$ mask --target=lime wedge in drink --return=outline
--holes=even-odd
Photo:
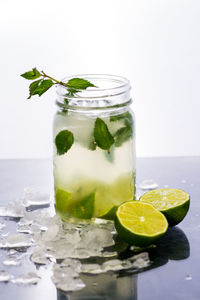
[[[57,211],[65,213],[66,212],[68,207],[68,203],[70,202],[71,198],[71,194],[66,191],[63,190],[59,188],[55,187],[55,196],[56,202],[55,207]]]
[[[76,204],[71,206],[73,218],[74,217],[82,219],[91,219],[93,216],[94,210],[95,192],[94,192],[90,194],[81,199],[80,201],[75,203]]]
[[[168,223],[164,215],[161,213],[150,204],[144,203],[137,201],[133,201],[127,202],[119,206],[116,213],[115,226],[118,233],[121,238],[128,243],[136,246],[143,247],[148,246],[162,236],[166,232],[168,227]]]
[[[143,202],[151,204],[157,209],[165,215],[167,219],[170,226],[176,225],[181,222],[186,215],[189,209],[190,203],[190,195],[182,190],[176,189],[166,188],[162,188],[164,189],[159,189],[151,191],[146,193],[142,196],[140,197],[140,201]]]
[[[104,219],[109,220],[114,220],[116,215],[116,213],[118,206],[114,205],[108,212],[101,216],[98,217]]]

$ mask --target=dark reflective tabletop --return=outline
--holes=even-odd
[[[145,179],[153,179],[162,187],[166,186],[183,189],[191,195],[191,206],[188,214],[184,220],[177,226],[169,229],[166,235],[158,241],[156,247],[148,249],[151,265],[138,273],[134,270],[121,271],[117,273],[107,273],[96,276],[92,275],[83,275],[81,277],[86,284],[86,288],[78,292],[70,293],[66,294],[57,290],[51,281],[51,274],[47,267],[38,267],[37,272],[42,278],[36,286],[23,286],[10,283],[0,283],[0,300],[7,300],[13,299],[26,300],[40,299],[57,300],[76,300],[80,299],[95,300],[110,300],[108,299],[120,300],[200,300],[200,284],[199,282],[200,266],[199,258],[200,248],[200,157],[188,158],[142,158],[137,160],[137,182],[139,183]],[[0,176],[1,180],[0,191],[1,206],[22,195],[23,187],[31,187],[43,192],[53,193],[52,164],[50,160],[0,160]],[[30,271],[36,271],[36,267],[26,259],[21,266],[17,267],[12,266],[6,267],[2,264],[1,255],[0,257],[1,270],[8,270],[9,272],[17,275],[26,273]],[[16,226],[15,222],[9,222],[9,232],[14,231]],[[121,258],[128,256],[128,251],[120,253]]]

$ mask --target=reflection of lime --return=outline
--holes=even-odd
[[[151,204],[165,215],[168,221],[170,226],[176,225],[177,224],[183,220],[188,211],[190,203],[190,198],[189,194],[181,190],[177,189],[173,189],[163,188],[164,189],[159,189],[148,192],[141,196],[140,201],[145,202]]]
[[[161,213],[150,204],[144,203],[137,201],[130,201],[132,202],[127,202],[119,206],[117,210],[115,222],[115,226],[118,233],[121,238],[128,243],[136,246],[143,247],[147,246],[152,243],[160,237],[166,232],[168,227],[168,223],[164,215]]]

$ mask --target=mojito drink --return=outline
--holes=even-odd
[[[112,219],[117,206],[123,202],[133,200],[135,191],[135,166],[134,143],[134,124],[133,117],[129,110],[126,110],[117,114],[111,115],[109,113],[98,115],[98,119],[106,125],[110,133],[114,137],[114,141],[110,149],[105,150],[97,146],[94,136],[97,117],[95,114],[90,114],[74,111],[63,111],[56,114],[54,126],[54,140],[56,140],[56,136],[62,131],[66,129],[73,133],[74,141],[68,152],[62,155],[58,155],[55,146],[54,163],[54,171],[56,210],[63,219],[76,218],[82,219],[101,218],[108,218]]]

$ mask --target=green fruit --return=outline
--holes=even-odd
[[[186,215],[189,209],[190,203],[190,195],[182,190],[176,189],[162,188],[164,189],[159,189],[151,191],[146,193],[142,196],[140,197],[140,201],[143,202],[148,203],[152,205],[166,216],[167,219],[170,226],[172,226],[176,225],[182,221]]]
[[[151,244],[166,233],[168,227],[168,223],[164,215],[161,213],[151,205],[137,201],[132,201],[130,202],[126,202],[119,206],[116,213],[115,224],[116,229],[120,237],[125,241],[130,244],[141,247],[145,247]]]

